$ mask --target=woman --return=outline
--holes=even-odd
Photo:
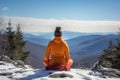
[[[73,60],[69,58],[71,57],[70,56],[69,49],[67,43],[63,40],[62,39],[62,34],[61,27],[56,27],[56,29],[54,33],[55,38],[51,41],[49,43],[46,49],[45,57],[43,63],[45,65],[47,70],[55,69],[55,70],[59,69],[57,70],[70,70],[71,65],[73,64]]]

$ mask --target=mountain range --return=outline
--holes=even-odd
[[[73,67],[78,67],[82,65],[84,65],[86,67],[91,67],[97,60],[99,56],[104,49],[108,47],[110,39],[111,40],[112,40],[114,45],[115,44],[117,43],[117,40],[116,40],[118,36],[116,34],[106,33],[102,34],[94,33],[87,33],[71,32],[67,32],[65,31],[63,35],[63,39],[68,43],[70,50],[70,52],[71,56],[74,61],[74,63]],[[38,34],[32,33],[24,33],[24,38],[27,42],[25,49],[28,51],[30,51],[30,53],[27,59],[34,68],[44,67],[42,62],[44,57],[46,47],[49,41],[53,39],[54,37],[54,33],[36,33]]]

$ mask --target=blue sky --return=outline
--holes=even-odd
[[[22,24],[23,31],[26,32],[48,32],[54,31],[55,27],[57,26],[61,26],[63,30],[69,31],[82,32],[117,32],[119,27],[120,27],[120,0],[0,0],[0,15],[7,16],[6,20],[4,21],[8,21],[10,17],[12,21],[15,24],[19,23]]]
[[[2,15],[13,16],[30,17],[35,18],[52,19],[64,19],[81,20],[105,20],[116,21],[120,20],[120,0],[0,0],[0,6],[1,12],[0,12]],[[5,11],[4,9],[5,7]]]

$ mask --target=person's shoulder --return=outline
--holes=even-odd
[[[66,46],[68,46],[67,42],[64,40],[62,40],[62,43]]]
[[[65,44],[66,44],[68,43],[64,40],[61,41]]]
[[[49,41],[48,45],[49,45],[53,44],[53,40]]]

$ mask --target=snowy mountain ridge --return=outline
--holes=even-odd
[[[101,74],[102,73],[96,72],[91,71],[93,70],[85,69],[73,69],[73,68],[69,71],[56,71],[52,70],[48,71],[44,69],[34,69],[30,68],[27,64],[26,67],[27,68],[20,68],[16,67],[11,63],[7,63],[3,61],[1,62],[0,63],[0,80],[64,80],[62,79],[69,80],[107,80],[105,79],[110,80],[120,80],[120,78],[110,78]],[[4,74],[6,73],[12,73],[10,74]]]

